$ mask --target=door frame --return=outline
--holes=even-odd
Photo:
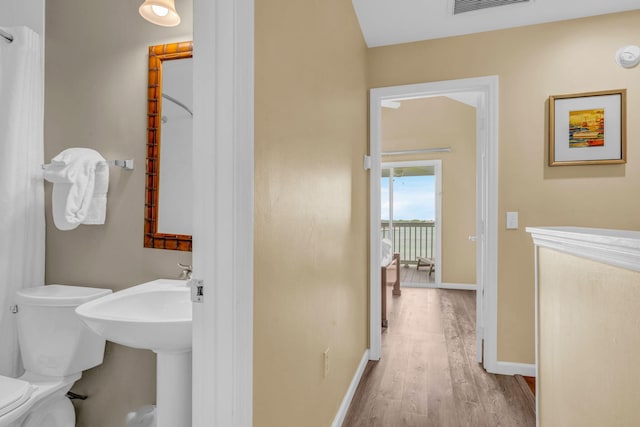
[[[436,241],[435,247],[436,255],[435,260],[436,264],[439,268],[435,268],[435,286],[439,287],[441,283],[442,261],[441,257],[442,241],[441,213],[442,199],[442,161],[437,158],[432,160],[421,160],[385,162],[381,163],[381,169],[421,166],[433,166],[435,179],[435,228],[434,233]],[[391,189],[390,191],[390,202],[393,195]],[[393,188],[393,184],[390,182],[390,188]],[[392,210],[389,214],[393,214]],[[393,236],[393,232],[390,234]],[[378,269],[381,267],[378,265]]]
[[[370,89],[370,157],[371,161],[370,192],[370,337],[369,360],[379,360],[381,353],[381,306],[379,256],[380,258],[380,191],[381,161],[381,101],[386,100],[412,99],[438,96],[477,95],[476,118],[477,135],[476,139],[477,187],[476,195],[477,247],[477,308],[476,330],[477,360],[483,362],[485,369],[490,372],[497,372],[497,266],[498,204],[498,95],[499,80],[497,75],[472,78],[406,85]]]
[[[194,140],[193,153],[194,197],[193,277],[204,280],[204,302],[193,304],[193,366],[192,427],[251,427],[253,419],[253,274],[254,94],[254,0],[194,0]]]

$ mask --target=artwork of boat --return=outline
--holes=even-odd
[[[573,133],[573,138],[580,139],[594,139],[599,137],[599,132],[597,131],[581,131]]]
[[[600,109],[573,111],[570,112],[569,123],[569,148],[580,148],[604,146],[605,132],[604,109]]]

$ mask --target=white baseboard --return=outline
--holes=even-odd
[[[354,395],[359,384],[365,368],[369,360],[369,351],[367,348],[358,366],[354,376],[345,395],[338,411],[331,425],[333,427],[340,427],[344,420]]]
[[[518,375],[534,377],[536,376],[536,364],[529,364],[509,362],[497,361],[495,365],[490,372],[492,373],[504,375]]]
[[[454,283],[441,283],[439,287],[439,288],[444,289],[465,290],[476,290],[477,287],[476,284]]]
[[[434,283],[430,283],[408,282],[401,282],[401,288],[435,288],[435,284]]]
[[[476,290],[476,284],[450,283],[442,283],[438,286],[432,282],[427,283],[407,282],[401,282],[401,288],[427,288],[436,289],[438,288],[443,289],[466,290]]]

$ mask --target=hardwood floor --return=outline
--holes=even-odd
[[[475,360],[475,291],[465,291],[422,288],[403,288],[401,297],[393,297],[388,288],[389,326],[382,334],[382,359],[378,362],[369,362],[343,424],[344,427],[462,426],[535,426],[535,415],[527,396],[514,377],[488,374]]]
[[[401,278],[401,285],[407,285],[410,287],[421,286],[434,285],[435,279],[435,272],[429,277],[429,269],[424,267],[419,270],[417,270],[415,265],[409,265],[401,264],[400,272]]]

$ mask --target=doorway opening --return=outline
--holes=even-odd
[[[476,234],[468,236],[476,240],[476,353],[477,361],[482,363],[487,371],[496,373],[497,350],[497,169],[498,76],[485,77],[371,89],[370,100],[370,157],[371,163],[370,198],[370,266],[370,341],[369,360],[379,360],[381,352],[381,274],[379,269],[381,248],[381,194],[382,160],[382,108],[384,103],[430,97],[446,96],[466,103],[473,102],[476,108],[476,152],[475,161],[476,171],[475,188]]]
[[[400,253],[401,282],[403,287],[434,287],[441,283],[441,268],[436,266],[441,266],[441,181],[441,160],[425,160],[421,161],[389,162],[382,163],[381,190],[381,222],[380,227],[381,239],[389,239],[394,253]],[[419,270],[421,266],[427,267],[423,271]]]

